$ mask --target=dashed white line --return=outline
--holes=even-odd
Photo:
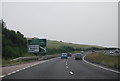
[[[72,71],[68,72],[72,75],[73,75],[73,72]]]
[[[11,75],[13,73],[9,73],[6,75]]]
[[[65,67],[68,69],[68,66]]]
[[[94,66],[107,70],[112,72],[119,73],[120,73],[119,71],[117,71],[110,69],[103,67],[99,65],[94,64],[89,62],[84,59],[86,55],[84,56],[83,57],[83,61]]]
[[[8,75],[4,75],[0,76],[0,78],[3,78],[4,77],[12,74],[20,71],[26,69],[30,67],[32,67],[39,64],[49,61],[55,59],[55,58],[47,60],[46,60],[32,65],[26,67],[12,72],[7,74]]]
[[[67,60],[65,65],[67,66],[68,65],[67,62]]]
[[[66,65],[67,67],[67,62]]]
[[[25,68],[21,68],[23,69],[19,69],[22,70],[27,69]]]
[[[2,78],[6,76],[7,75],[4,75],[0,76],[0,78]]]
[[[18,71],[14,71],[12,72],[10,73],[12,74],[17,72]]]

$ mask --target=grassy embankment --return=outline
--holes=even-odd
[[[103,48],[103,47],[92,45],[88,45],[80,44],[76,44],[63,42],[50,40],[47,40],[47,44],[48,48],[57,48],[63,46],[69,46],[75,48],[80,48],[85,49],[94,47],[99,48]]]
[[[2,66],[13,65],[19,64],[32,62],[36,61],[38,60],[32,60],[20,61],[11,61],[11,59],[7,59],[6,61],[6,59],[2,59]]]
[[[103,48],[103,47],[92,45],[91,45],[77,44],[64,42],[60,41],[47,40],[48,53],[46,54],[59,54],[65,52],[71,52],[71,53],[76,51],[79,52],[83,50],[84,51],[95,49],[99,49]]]
[[[106,55],[102,52],[95,52],[91,54],[88,54],[85,58],[90,61],[94,63],[100,64],[106,66],[113,68],[118,69],[120,70],[120,66],[118,58],[119,60],[120,58],[120,56],[114,56]]]
[[[77,49],[78,48],[79,49],[80,48],[85,49],[95,47],[102,48],[98,46],[89,45],[85,45],[75,44],[63,42],[57,41],[47,40],[47,48],[50,49],[54,49],[52,50],[59,48],[63,46],[67,46]],[[35,61],[35,60],[21,61],[9,61],[12,59],[9,59],[5,60],[7,59],[2,59],[2,64],[5,65],[18,64],[28,62]],[[28,53],[24,54],[25,58],[27,56],[36,56],[33,54],[26,54]],[[71,53],[74,53],[79,52],[81,51],[71,51]],[[59,53],[55,53],[53,54],[57,54]],[[51,54],[50,52],[49,54]]]
[[[20,61],[10,61],[13,59],[6,59],[2,58],[2,63],[1,61],[2,65],[2,66],[11,65],[24,63],[29,62],[35,61],[36,60],[32,60]],[[32,55],[26,53],[25,55],[24,53],[24,57],[30,56],[34,56],[34,54],[30,54]],[[1,63],[0,65],[1,67]]]
[[[8,29],[7,24],[2,20],[0,20],[1,21],[3,21],[0,24],[1,27],[2,25],[1,29],[2,27],[2,34],[0,34],[0,36],[2,39],[1,38],[2,42],[2,63],[4,64],[8,63],[11,64],[11,61],[10,60],[20,57],[33,56],[37,55],[35,54],[28,53],[27,43],[27,39],[32,39],[30,38],[26,38],[20,31],[16,31]],[[42,55],[46,55],[59,54],[61,53],[66,52],[68,52],[78,51],[85,50],[98,49],[98,47],[89,45],[81,45],[77,44],[67,43],[60,41],[54,41],[48,40],[47,43],[47,53]],[[1,44],[1,40],[0,42]]]

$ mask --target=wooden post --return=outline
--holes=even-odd
[[[41,60],[42,56],[42,54],[40,53],[38,53],[39,58],[37,59],[40,60]]]

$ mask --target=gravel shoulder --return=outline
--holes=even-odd
[[[48,60],[42,60],[44,61],[39,61],[28,63],[21,64],[17,65],[9,66],[4,67],[0,67],[0,70],[2,68],[2,75],[7,75],[7,74],[20,69],[25,68],[32,65],[42,63]]]

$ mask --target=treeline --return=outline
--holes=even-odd
[[[25,36],[18,31],[16,32],[12,30],[10,30],[8,29],[5,22],[2,21],[1,26],[2,24],[2,57],[6,59],[11,58],[15,58],[20,56],[24,56],[23,53],[24,55],[27,51],[27,39],[24,37]]]
[[[105,48],[105,50],[120,50],[120,48]]]
[[[62,53],[65,52],[63,53],[68,52],[74,51],[76,50],[72,47],[68,46],[62,46],[58,48],[48,48],[47,50],[47,54],[55,54]]]
[[[22,34],[18,31],[16,32],[13,30],[9,30],[7,27],[6,23],[1,20],[0,21],[2,21],[2,23],[0,23],[0,24],[2,27],[2,57],[5,59],[11,59],[19,57],[25,56],[38,55],[36,54],[32,54],[28,53],[27,46],[27,38]],[[47,49],[47,53],[45,54],[58,54],[64,52],[80,51],[95,50],[102,50],[106,48],[100,48],[94,47],[83,49],[85,48],[76,48],[69,46],[60,46],[62,47],[54,48],[49,48]]]
[[[47,54],[54,54],[66,52],[79,51],[83,51],[96,50],[105,50],[107,48],[99,48],[95,47],[87,48],[76,48],[69,46],[62,46],[58,48],[48,48],[47,52],[48,50]]]

